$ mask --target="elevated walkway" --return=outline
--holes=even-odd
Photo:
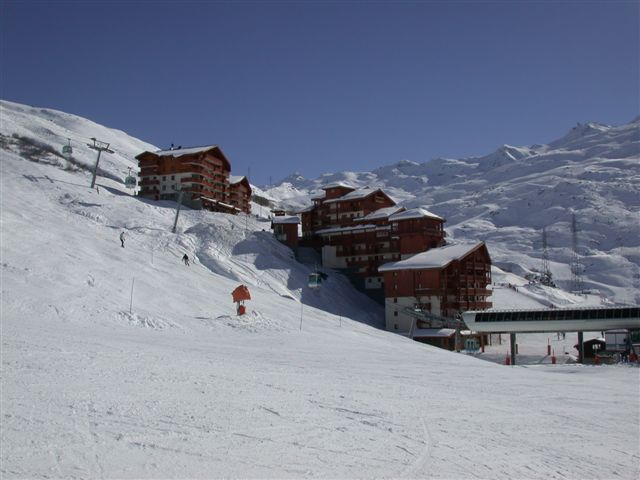
[[[584,331],[599,331],[615,329],[640,329],[640,307],[636,306],[629,307],[607,307],[568,309],[505,310],[473,311],[463,313],[463,320],[470,329],[478,332],[499,333],[530,333]]]
[[[515,355],[516,333],[574,332],[578,332],[579,363],[583,362],[583,331],[599,331],[619,329],[640,329],[640,306],[629,306],[627,307],[609,307],[566,309],[506,310],[472,311],[463,313],[464,322],[472,331],[487,333],[509,333],[511,345],[511,365],[515,365]]]

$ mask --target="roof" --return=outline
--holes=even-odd
[[[369,221],[385,219],[396,213],[403,211],[405,207],[396,206],[388,207],[379,209],[361,218],[356,219],[354,218],[355,221]]]
[[[232,184],[236,184],[241,182],[246,179],[246,176],[240,176],[230,175],[229,178],[229,183]]]
[[[240,185],[245,185],[248,190],[250,195],[252,193],[252,189],[248,179],[246,176],[234,176],[230,175],[229,178],[229,185],[235,189],[236,188]]]
[[[177,148],[166,150],[162,150],[154,152],[150,152],[160,156],[179,156],[197,153],[208,151],[219,147],[216,145],[211,145],[207,146],[195,147],[181,148]]]
[[[315,208],[315,206],[313,205],[309,206],[304,208],[305,209],[300,210],[297,212],[295,213],[305,213],[313,211]]]
[[[427,217],[432,218],[438,219],[444,221],[442,217],[434,214],[423,208],[419,207],[420,208],[415,208],[398,213],[391,215],[389,218],[390,221],[395,221]]]
[[[220,206],[223,208],[240,212],[243,211],[239,208],[234,206],[209,197],[201,196],[200,198],[201,200],[210,202]]]
[[[432,249],[415,255],[407,259],[395,262],[390,262],[379,267],[378,272],[404,270],[439,269],[446,267],[453,261],[463,258],[477,249],[484,245],[484,242],[474,243],[475,244],[468,243],[454,244]]]
[[[154,152],[148,151],[143,152],[136,156],[135,159],[140,159],[147,154],[159,157],[178,157],[216,150],[221,158],[227,165],[230,170],[230,163],[218,145],[210,145],[206,146],[182,148],[177,148],[166,150],[159,150]]]
[[[385,193],[381,189],[377,188],[375,189],[371,187],[367,186],[353,191],[346,194],[340,197],[327,200],[323,203],[331,203],[345,201],[355,200],[365,198],[374,193],[379,192]]]
[[[272,218],[272,224],[299,224],[300,220],[298,216],[294,215],[292,216],[276,216]]]
[[[455,334],[455,329],[443,328],[437,329],[439,328],[432,328],[428,329],[415,329],[413,332],[413,338],[429,337],[434,338],[432,337],[449,338]]]
[[[346,188],[354,191],[354,187],[344,183],[340,182],[334,182],[321,187],[324,190],[335,188]]]

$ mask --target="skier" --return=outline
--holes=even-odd
[[[123,249],[125,245],[124,244],[125,237],[124,232],[121,232],[120,236],[119,237],[121,242],[121,246]]]
[[[186,266],[189,266],[189,258],[187,254],[185,253],[183,257],[182,258],[182,259]]]

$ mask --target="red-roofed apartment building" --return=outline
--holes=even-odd
[[[341,269],[347,272],[356,286],[385,305],[387,330],[409,332],[411,324],[410,316],[403,312],[403,308],[418,308],[439,316],[452,317],[465,310],[489,308],[491,304],[486,299],[492,293],[486,288],[491,282],[490,272],[491,262],[484,242],[469,250],[454,245],[446,246],[444,226],[445,219],[422,208],[405,209],[399,206],[382,190],[366,187],[358,189],[339,183],[324,187],[324,195],[312,198],[313,205],[301,211],[302,237],[300,244],[317,248],[321,252],[323,267]],[[413,269],[411,261],[427,254],[439,259],[450,258],[445,262],[430,264],[428,268]],[[413,283],[415,274],[429,281]],[[389,265],[396,265],[395,269],[389,271]]]
[[[210,146],[172,149],[153,152],[146,151],[136,156],[140,166],[139,196],[155,200],[178,200],[178,190],[183,190],[183,203],[192,208],[209,210],[227,213],[250,212],[251,187],[246,177],[236,177],[230,176],[231,167],[230,163],[220,148],[214,144]]]
[[[407,331],[411,329],[415,316],[408,314],[407,310],[420,310],[427,311],[436,315],[451,318],[463,311],[489,309],[492,304],[486,300],[492,293],[486,287],[491,284],[491,260],[484,241],[473,244],[455,244],[433,249],[414,255],[407,259],[382,265],[379,270],[384,277],[386,330]],[[416,328],[426,327],[418,320]]]

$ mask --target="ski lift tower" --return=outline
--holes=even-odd
[[[90,188],[94,189],[98,166],[101,154],[104,151],[108,153],[114,153],[114,151],[109,148],[110,144],[105,142],[100,141],[95,138],[91,138],[94,144],[87,144],[88,147],[94,150],[97,150],[98,152],[96,163],[93,171],[91,184]]]
[[[572,288],[574,292],[579,292],[583,289],[582,274],[582,265],[580,262],[580,257],[578,251],[578,230],[575,213],[572,213],[572,220],[571,228],[572,234],[572,259],[571,263],[572,283]]]
[[[549,264],[548,243],[547,238],[546,227],[543,227],[542,232],[542,245],[543,249],[542,260],[542,273],[541,271],[542,279],[542,284],[548,286],[553,286],[552,275]]]

